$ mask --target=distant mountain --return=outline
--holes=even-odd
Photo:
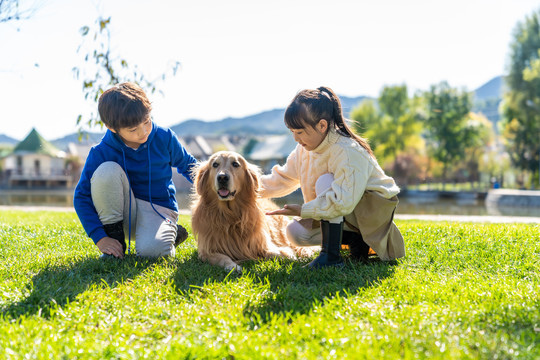
[[[230,117],[217,121],[209,122],[195,119],[187,120],[176,125],[171,126],[171,129],[180,136],[201,135],[220,135],[224,134],[235,135],[259,135],[282,134],[288,131],[284,124],[284,116],[285,108],[266,111],[249,116],[236,118]],[[353,108],[366,98],[365,96],[355,97],[351,97],[341,96],[341,100],[344,114],[347,118]]]
[[[500,115],[499,108],[503,95],[506,90],[506,86],[504,82],[503,76],[497,76],[478,88],[474,92],[474,101],[472,111],[477,113],[481,113],[493,123],[495,132],[498,133],[498,123],[500,120]]]
[[[233,134],[243,135],[248,134],[275,134],[284,132],[282,123],[284,109],[274,109],[245,117],[237,118],[230,117],[217,121],[210,122],[193,119],[185,121],[171,127],[179,136],[198,135],[210,135]]]
[[[100,133],[96,132],[86,132],[81,134],[77,133],[70,134],[61,138],[51,141],[51,143],[60,149],[66,149],[69,143],[78,143],[83,145],[87,144],[89,145],[99,143],[105,132]]]
[[[241,135],[253,135],[282,134],[288,131],[283,122],[285,108],[280,108],[262,112],[244,117],[229,117],[216,121],[205,121],[197,119],[186,120],[170,127],[180,136],[201,135],[220,135],[224,134]],[[474,91],[474,102],[473,111],[482,113],[495,124],[500,120],[498,109],[505,88],[502,75],[492,79]],[[340,96],[345,117],[349,117],[352,109],[362,101],[369,98],[364,96],[354,97]],[[76,133],[51,141],[54,145],[61,149],[66,149],[70,142],[79,142],[79,134]],[[83,135],[80,143],[87,144],[98,143],[105,134],[96,132]],[[0,143],[16,144],[20,141],[0,134]]]
[[[0,134],[0,144],[5,144],[14,145],[18,143],[19,141],[19,140],[12,138],[6,135]]]
[[[504,84],[504,80],[502,76],[497,76],[481,86],[474,91],[474,95],[475,101],[483,101],[491,99],[498,99],[502,98],[502,94],[506,91],[506,85]]]

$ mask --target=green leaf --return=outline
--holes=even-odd
[[[88,26],[83,26],[80,30],[80,32],[82,36],[86,36],[88,33],[90,29]]]

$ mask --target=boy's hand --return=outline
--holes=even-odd
[[[300,216],[301,214],[301,205],[297,204],[287,204],[281,209],[266,212],[266,215],[281,215],[296,216]]]
[[[118,258],[123,258],[124,254],[122,246],[120,242],[113,238],[108,237],[104,237],[97,242],[97,246],[102,253],[112,255]]]

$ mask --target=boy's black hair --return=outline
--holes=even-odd
[[[129,82],[116,85],[106,91],[99,97],[98,109],[101,120],[107,127],[117,131],[122,128],[126,128],[135,127],[147,119],[152,109],[151,104],[144,91],[139,85]]]

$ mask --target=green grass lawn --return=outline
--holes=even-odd
[[[75,213],[0,211],[0,358],[17,359],[134,359],[356,359],[360,358],[413,359],[540,359],[540,225],[512,225],[401,221],[397,223],[405,238],[408,253],[404,259],[389,263],[374,260],[367,264],[348,262],[347,268],[309,271],[301,267],[308,261],[271,260],[244,264],[244,274],[230,274],[198,260],[195,241],[191,236],[179,249],[175,259],[144,260],[131,255],[122,261],[99,261],[97,248],[85,235]],[[188,216],[179,220],[190,229]]]

